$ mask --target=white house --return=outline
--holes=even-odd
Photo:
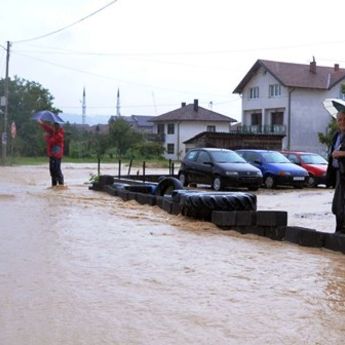
[[[324,154],[327,148],[318,141],[318,132],[325,133],[331,119],[329,113],[323,108],[322,101],[326,98],[344,98],[341,85],[345,78],[345,69],[339,68],[339,64],[329,67],[317,66],[314,59],[309,65],[262,60],[258,59],[233,92],[242,95],[242,126],[247,126],[252,132],[273,131],[271,132],[285,131],[286,135],[282,143],[283,149],[307,151]]]
[[[177,109],[155,117],[151,120],[154,124],[155,128],[155,133],[162,135],[163,140],[163,144],[166,150],[165,157],[167,159],[178,160],[182,159],[186,151],[185,145],[183,142],[201,132],[209,131],[210,132],[229,132],[230,124],[237,121],[229,117],[204,108],[198,105],[198,100],[195,98],[194,103],[186,105],[185,103],[182,103],[181,107]]]

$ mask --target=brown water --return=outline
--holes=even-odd
[[[85,183],[96,167],[65,165],[64,172],[68,186],[64,189],[50,189],[47,167],[0,167],[0,345],[71,345],[122,344],[129,345],[208,344],[227,345],[258,344],[345,344],[345,255],[325,250],[307,248],[254,236],[221,231],[212,224],[169,215],[157,207],[139,205],[135,201],[125,202],[104,193],[89,191]]]

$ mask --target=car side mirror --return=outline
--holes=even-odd
[[[261,165],[262,164],[261,160],[254,160],[254,163]]]

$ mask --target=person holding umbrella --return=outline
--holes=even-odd
[[[336,100],[332,100],[333,105],[336,110],[336,118],[338,129],[333,138],[329,154],[327,173],[328,181],[329,185],[335,186],[335,189],[332,204],[332,212],[336,218],[336,233],[345,233],[345,102],[341,100]]]
[[[49,167],[51,178],[52,186],[60,185],[64,185],[64,177],[62,173],[61,166],[61,161],[63,156],[64,148],[64,129],[60,124],[63,122],[61,118],[54,114],[46,111],[35,114],[33,118],[38,121],[40,125],[45,132],[45,140],[47,144],[47,154],[49,158]]]

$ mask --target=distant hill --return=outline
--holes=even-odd
[[[86,124],[90,125],[103,124],[107,124],[109,119],[110,119],[111,115],[86,115],[85,119]],[[82,124],[82,115],[78,114],[72,114],[62,113],[58,115],[66,122],[68,122],[72,124]]]

